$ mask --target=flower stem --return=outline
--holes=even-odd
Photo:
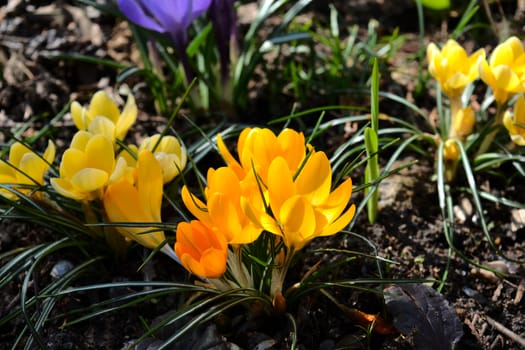
[[[486,136],[483,140],[475,156],[475,158],[483,154],[488,150],[499,130],[499,127],[502,123],[504,113],[505,109],[503,104],[498,103],[495,117],[490,129],[492,129]]]

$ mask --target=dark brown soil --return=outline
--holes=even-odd
[[[385,180],[381,186],[381,211],[376,224],[369,225],[364,211],[351,230],[371,240],[377,247],[378,255],[394,262],[380,264],[386,278],[402,280],[415,279],[441,279],[448,273],[441,293],[453,307],[463,323],[464,334],[457,349],[520,349],[519,341],[525,337],[524,302],[522,298],[525,282],[522,266],[503,260],[492,250],[484,236],[471,197],[458,192],[453,195],[457,203],[455,246],[468,257],[480,263],[498,263],[507,269],[509,277],[501,278],[477,270],[449,250],[444,234],[432,162],[421,158],[415,165]],[[109,16],[90,9],[80,9],[65,1],[10,1],[0,7],[0,61],[3,71],[0,92],[0,127],[4,133],[0,142],[6,142],[10,136],[9,131],[33,118],[33,126],[22,133],[29,137],[45,126],[72,98],[87,104],[91,94],[98,89],[116,87],[116,72],[111,68],[59,57],[60,53],[75,53],[126,62],[138,62],[126,25]],[[179,306],[175,295],[146,302],[62,329],[61,320],[47,322],[42,336],[48,349],[121,349],[142,335],[147,327]],[[304,298],[289,310],[296,315],[300,349],[413,349],[412,337],[403,335],[367,335],[342,310],[318,292]],[[353,2],[333,1],[345,23],[366,26],[371,17],[380,21],[380,33],[388,34],[397,26],[407,39],[391,63],[391,77],[384,77],[382,89],[397,93],[429,111],[433,108],[430,93],[415,93],[415,83],[410,77],[417,72],[417,66],[406,65],[406,59],[419,50],[416,10],[411,1],[402,1],[395,6],[386,1],[361,0]],[[267,316],[251,319],[243,308],[227,314],[213,325],[196,329],[188,343],[179,343],[179,348],[233,349],[232,342],[244,349],[286,349],[290,347],[289,324],[284,316]],[[159,254],[141,270],[136,271],[149,253],[139,247],[131,250],[125,261],[108,257],[88,275],[77,281],[77,285],[136,280],[179,281],[187,277],[181,269]],[[517,260],[524,261],[525,212],[483,200],[484,213],[492,235],[503,253]],[[0,224],[0,254],[15,248],[59,239],[56,233],[39,225],[3,220]],[[290,284],[297,282],[319,259],[325,262],[342,257],[315,253],[318,248],[341,248],[371,253],[368,246],[351,235],[340,234],[334,237],[315,240],[302,257],[304,261],[289,272]],[[371,313],[383,312],[382,300],[370,291],[336,288],[330,291],[340,303]],[[83,293],[60,299],[55,308],[56,315],[118,295],[136,292],[139,288],[130,287]],[[482,189],[496,196],[523,202],[524,184],[481,175],[475,180]],[[74,249],[66,249],[44,261],[30,284],[35,291],[51,281],[50,270],[63,259],[78,266],[86,256]],[[141,111],[140,122],[132,137],[162,126],[166,119],[155,115],[152,101],[146,89],[139,89],[136,97]],[[333,276],[341,278],[377,278],[376,261],[362,258],[346,264]],[[260,93],[253,96],[252,109],[269,118],[288,114],[295,100],[268,107],[264,87],[258,86]],[[19,306],[21,284],[25,276],[21,274],[16,280],[0,290],[0,316]],[[9,349],[25,324],[20,316],[0,328],[0,349]],[[67,117],[51,126],[52,136],[62,149],[73,131],[71,119]],[[427,36],[441,40],[444,27],[439,15],[428,17]],[[305,16],[326,20],[329,11],[323,1],[315,1]],[[393,115],[408,113],[400,107],[386,103],[380,107]],[[503,12],[513,15],[516,10],[514,2],[504,1]],[[194,342],[198,339],[211,339],[217,342],[215,348]],[[492,44],[495,38],[489,32],[476,32]],[[414,155],[406,154],[397,165],[414,160]],[[92,247],[94,253],[108,254],[102,247]],[[327,100],[321,96],[311,104],[321,105]],[[384,286],[376,284],[368,287],[380,292]],[[169,337],[169,328],[157,337],[163,339]],[[356,204],[361,198],[362,193],[354,195]],[[353,181],[357,184],[362,181],[357,174]],[[446,23],[452,27],[456,18]]]

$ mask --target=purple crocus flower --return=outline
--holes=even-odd
[[[187,30],[192,22],[209,8],[212,0],[117,0],[121,12],[132,22],[140,26],[150,30],[165,34],[169,38],[178,54],[184,67],[187,79],[191,80],[193,76],[189,64],[185,49],[188,43]]]

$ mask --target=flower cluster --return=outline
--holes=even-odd
[[[49,140],[48,146],[43,156],[37,154],[25,144],[19,142],[15,142],[10,149],[8,161],[0,160],[0,184],[5,185],[11,185],[14,187],[8,188],[0,188],[0,195],[12,200],[18,199],[16,192],[21,194],[34,196],[38,198],[41,194],[38,188],[44,185],[44,175],[48,170],[55,157],[55,145]]]
[[[355,205],[348,206],[352,191],[352,182],[350,177],[332,191],[332,170],[326,154],[306,144],[302,133],[287,128],[276,136],[271,130],[262,128],[246,128],[240,134],[237,146],[238,160],[230,153],[221,136],[217,138],[219,152],[227,165],[216,169],[210,168],[207,174],[207,185],[204,191],[205,201],[201,201],[184,186],[181,196],[187,208],[198,219],[187,223],[180,223],[177,228],[175,250],[183,266],[196,275],[206,278],[220,278],[227,270],[235,281],[226,281],[224,285],[249,287],[251,283],[247,268],[239,263],[242,246],[256,241],[263,232],[274,235],[272,241],[276,277],[272,284],[271,293],[274,297],[280,293],[287,267],[294,253],[301,249],[315,237],[332,235],[342,230],[354,218]]]
[[[128,131],[136,121],[138,111],[134,98],[130,94],[122,112],[106,92],[100,90],[92,97],[89,107],[83,107],[76,101],[71,104],[71,116],[78,130],[74,135],[70,144],[63,154],[59,166],[58,176],[50,178],[49,182],[54,191],[60,195],[82,203],[88,223],[96,223],[90,204],[95,201],[100,201],[104,210],[104,219],[114,223],[127,223],[115,229],[128,240],[133,240],[148,248],[156,248],[165,241],[164,232],[152,227],[161,222],[160,218],[163,190],[163,185],[173,180],[185,168],[187,155],[185,149],[174,136],[155,135],[145,138],[139,146],[133,145],[121,146]],[[29,185],[43,186],[45,173],[53,162],[55,157],[55,148],[51,141],[43,156],[39,156],[23,144],[17,142],[11,146],[9,160],[0,163],[0,184],[15,184],[14,190],[3,188],[0,194],[11,199],[18,198],[16,193],[31,194]],[[178,261],[171,247],[165,245],[161,250]],[[133,227],[130,223],[152,224],[151,227]],[[40,197],[42,192],[34,192]]]
[[[427,57],[430,73],[438,82],[442,92],[448,97],[450,104],[450,117],[447,129],[442,136],[444,144],[444,159],[453,165],[447,176],[450,180],[454,175],[454,167],[459,157],[458,142],[464,143],[467,139],[476,129],[476,116],[472,106],[464,103],[462,96],[468,84],[479,78],[491,89],[493,98],[496,103],[496,116],[489,121],[488,126],[491,131],[483,135],[483,139],[478,146],[477,156],[487,151],[497,133],[499,126],[503,124],[509,132],[511,140],[518,145],[524,145],[525,126],[522,122],[525,118],[523,104],[523,94],[525,90],[525,50],[520,40],[516,37],[511,37],[495,48],[487,61],[485,51],[481,49],[468,56],[464,48],[453,40],[448,40],[441,50],[432,42],[427,48]],[[516,95],[518,96],[513,112],[506,110],[513,102]]]

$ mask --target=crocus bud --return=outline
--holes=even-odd
[[[475,123],[475,116],[474,112],[471,107],[467,107],[459,110],[456,114],[454,121],[454,127],[456,134],[462,139],[466,138],[472,131]]]
[[[217,278],[222,276],[225,272],[228,253],[227,243],[224,237],[199,221],[194,220],[189,223],[183,222],[178,224],[176,235],[175,251],[180,260],[182,265],[190,272],[198,276],[206,278]]]
[[[457,141],[452,139],[449,139],[445,141],[443,151],[443,157],[445,161],[456,161],[459,157],[459,150],[457,145]]]

